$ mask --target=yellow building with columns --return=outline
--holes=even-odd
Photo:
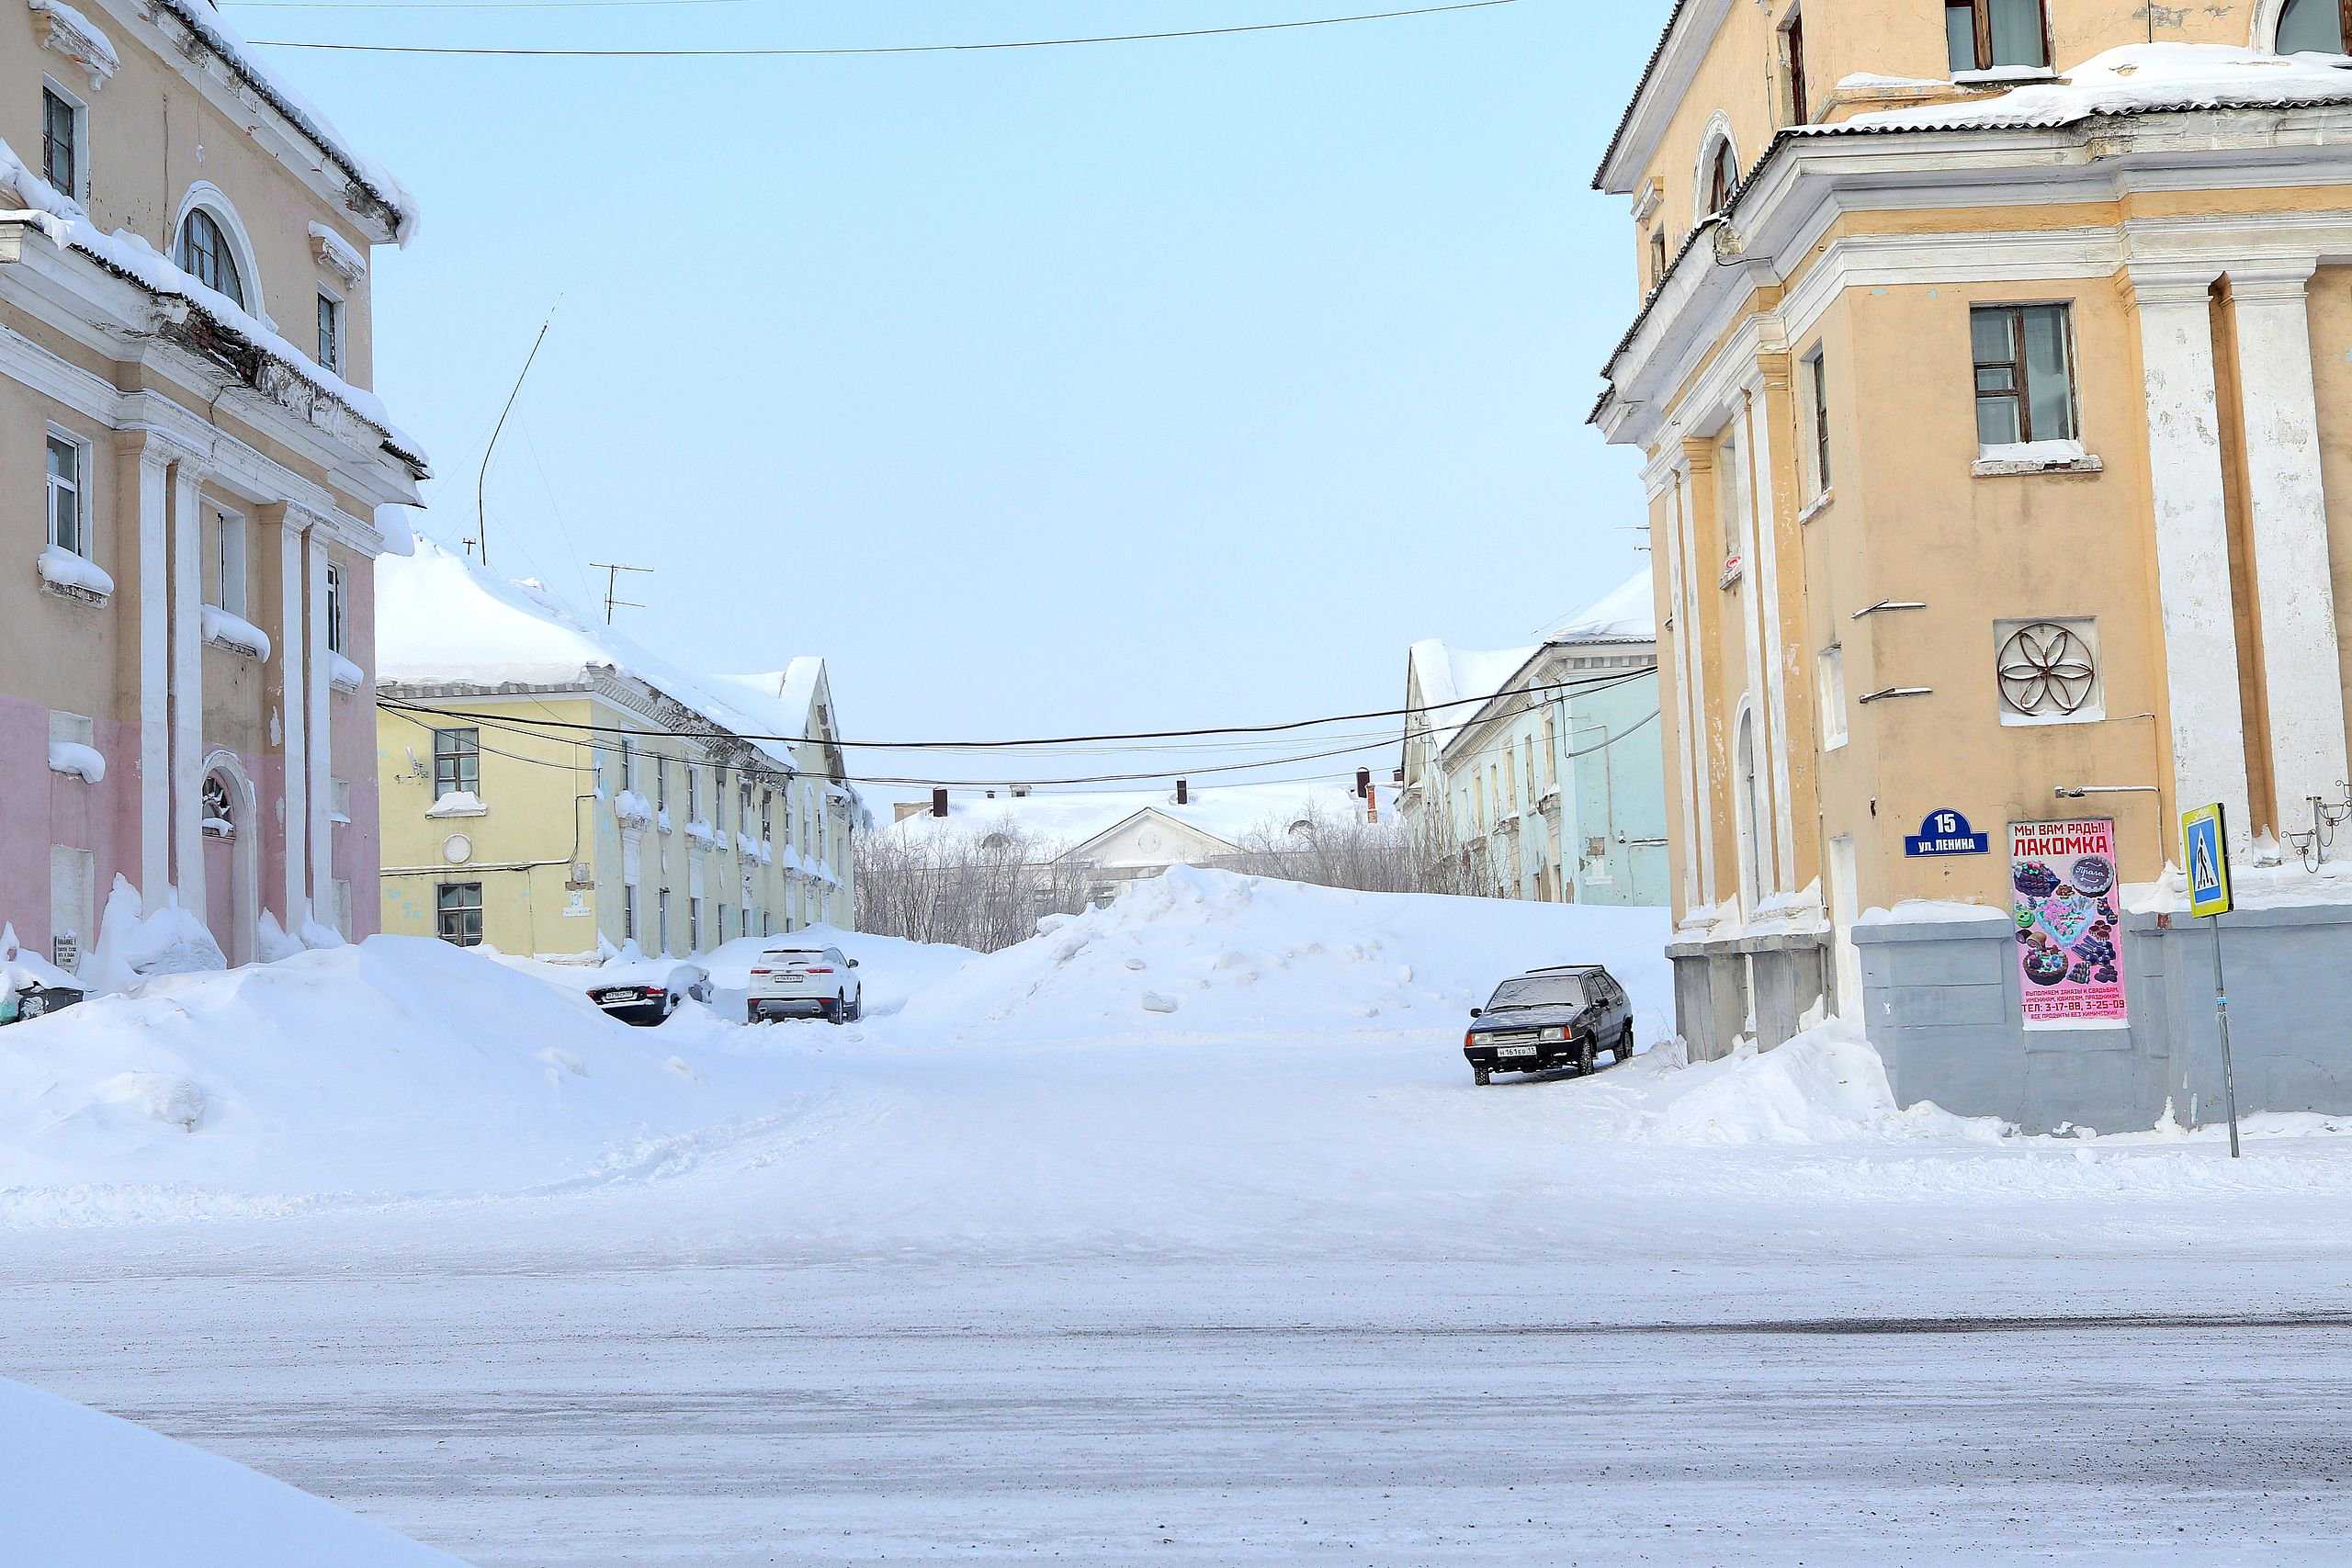
[[[799,659],[766,676],[698,676],[579,615],[535,586],[513,581],[423,541],[413,556],[379,568],[378,779],[383,849],[382,930],[562,958],[617,949],[686,956],[740,939],[854,922],[853,840],[863,807],[846,780],[827,671],[821,659]]]
[[[2352,1106],[2352,1055],[2308,1039],[2309,974],[2341,972],[2352,937],[2332,896],[2331,806],[2346,809],[2346,594],[2352,555],[2352,95],[2339,0],[2231,0],[2177,9],[2118,0],[1680,0],[1594,181],[1629,202],[1643,302],[1609,362],[1594,423],[1642,455],[1657,558],[1680,1030],[1696,1055],[1784,1039],[1820,1010],[1860,1019],[1886,1058],[1899,1096],[2039,1123],[2145,1124],[2164,1105],[2215,1104],[2210,961],[2177,920],[2179,812],[2218,801],[2258,905],[2232,917],[2245,963],[2275,977],[2233,1006],[2266,1013],[2276,1052],[2240,1067],[2252,1101],[2282,1109]]]

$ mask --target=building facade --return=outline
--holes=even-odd
[[[1657,563],[1679,1028],[1697,1055],[1784,1038],[1816,1007],[1861,1017],[1903,1096],[2035,1123],[2130,1124],[2217,1103],[2209,959],[2177,922],[2179,813],[2220,802],[2239,864],[2293,906],[2233,916],[2248,968],[2283,976],[2320,943],[2340,971],[2352,938],[2330,887],[2330,818],[2347,777],[2343,575],[2352,561],[2352,89],[2337,0],[2239,0],[2177,9],[2123,0],[1680,0],[1594,182],[1630,202],[1643,303],[1609,363],[1595,423],[1643,454]],[[2347,1054],[2313,1037],[2295,984],[2231,998],[2277,1026],[2239,1073],[2242,1104],[2343,1109],[2352,1096]]]
[[[423,542],[413,558],[382,567],[386,627],[376,765],[383,832],[382,930],[554,958],[587,957],[613,950],[688,956],[741,938],[854,923],[853,835],[860,829],[860,801],[847,781],[828,672],[821,659],[797,659],[778,673],[695,678],[530,586],[509,581]]]
[[[371,768],[372,560],[388,547],[378,508],[415,504],[426,463],[371,394],[370,256],[413,230],[415,204],[397,182],[340,141],[195,0],[84,0],[84,9],[34,3],[0,28],[0,509],[17,564],[0,582],[0,919],[71,968],[86,964],[119,883],[144,916],[193,915],[153,967],[251,962],[374,929],[378,854]]]
[[[1401,808],[1417,829],[1452,845],[1466,864],[1468,886],[1495,897],[1581,903],[1665,905],[1668,886],[1656,640],[1648,572],[1644,570],[1598,603],[1549,630],[1539,646],[1495,651],[1464,651],[1432,640],[1415,644],[1408,654]]]

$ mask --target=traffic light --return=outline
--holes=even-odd
[[[1180,779],[1176,781],[1175,800],[1178,806],[1189,805],[1189,785],[1187,780]]]
[[[931,813],[934,818],[944,818],[949,815],[948,801],[948,791],[944,787],[935,787],[932,793]]]
[[[1359,798],[1369,798],[1371,785],[1371,775],[1369,768],[1359,768],[1356,773],[1356,785],[1355,792]]]

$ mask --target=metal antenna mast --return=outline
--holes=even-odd
[[[641,573],[651,573],[655,569],[621,563],[592,562],[588,564],[594,568],[605,570],[608,575],[607,590],[605,597],[605,621],[608,626],[613,623],[615,610],[618,607],[645,607],[641,603],[618,599],[616,595],[617,575],[624,570]]]
[[[482,565],[488,566],[486,521],[484,515],[484,493],[487,471],[499,437],[552,321],[552,308],[537,334],[505,402],[482,457],[477,478],[477,526],[475,542],[480,547]]]

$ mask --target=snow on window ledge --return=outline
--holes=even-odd
[[[89,784],[99,784],[106,775],[106,762],[103,755],[91,746],[74,741],[52,740],[48,743],[48,767],[52,773],[67,776],[77,776]]]
[[[2104,470],[2100,458],[2087,454],[2079,440],[2049,440],[1984,446],[1971,468],[1974,477],[1991,477],[2058,472],[2097,473]]]
[[[262,662],[267,662],[271,652],[271,641],[266,633],[237,615],[217,606],[208,604],[201,608],[200,622],[203,639],[206,643]]]
[[[487,808],[478,795],[470,791],[458,790],[443,793],[424,813],[427,818],[436,819],[455,818],[487,816]]]
[[[654,811],[645,796],[633,789],[624,788],[614,796],[613,805],[616,818],[623,827],[641,829],[653,824]]]
[[[76,602],[94,604],[104,604],[115,592],[112,577],[88,558],[52,545],[41,550],[36,558],[36,568],[46,590]]]
[[[1796,521],[1799,525],[1808,524],[1830,507],[1834,501],[1834,489],[1824,488],[1798,513]]]
[[[328,654],[328,667],[331,684],[336,689],[347,693],[356,693],[365,684],[366,674],[357,664],[338,651],[329,649]]]
[[[1954,73],[1951,79],[1954,85],[2006,85],[2022,83],[2049,82],[2058,80],[2058,73],[2054,68],[2048,66],[2011,65]]]

